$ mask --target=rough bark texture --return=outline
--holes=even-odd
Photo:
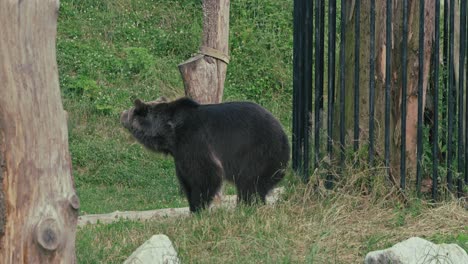
[[[418,62],[419,50],[419,16],[420,10],[418,1],[414,0],[410,2],[409,9],[408,56],[407,68],[408,70],[408,89],[407,106],[406,139],[406,146],[409,172],[414,171],[416,164],[417,130],[418,110],[418,82],[419,76],[418,71],[420,66]],[[423,79],[423,108],[425,110],[427,89],[429,85],[431,62],[431,57],[433,46],[435,28],[435,24],[434,20],[435,16],[435,1],[426,1],[424,15],[425,24],[424,29],[424,49],[423,54],[424,58]],[[401,141],[401,137],[395,137],[395,142],[391,145],[395,148],[391,150],[397,154],[392,156],[398,160],[393,160],[392,164],[397,167],[399,163],[399,151],[395,150],[400,148]],[[397,84],[400,89],[397,95],[398,103],[399,107],[397,113],[400,117],[401,101],[401,76],[398,75],[398,80]],[[398,120],[396,128],[401,131],[400,125],[401,121]],[[393,173],[397,175],[400,173]],[[401,36],[400,41],[401,44]]]
[[[75,193],[71,170],[71,164],[68,148],[68,134],[65,113],[62,106],[59,88],[55,48],[56,31],[59,3],[55,0],[44,0],[14,1],[0,1],[0,24],[2,28],[0,36],[0,162],[1,166],[0,205],[0,263],[73,263],[75,259],[75,233],[78,215],[79,201]]]
[[[401,66],[403,9],[402,2],[394,0],[392,6],[392,43],[388,43],[391,47],[391,88],[390,138],[392,175],[397,183],[399,176],[401,134]],[[408,159],[407,166],[409,172],[413,171],[416,165],[417,113],[418,56],[419,20],[419,1],[409,0],[408,35],[408,58],[407,62],[408,78],[407,124],[406,139],[407,155]],[[376,68],[375,77],[375,144],[377,155],[383,159],[384,148],[385,84],[385,77],[386,19],[386,1],[376,1],[375,50],[376,48],[375,61]],[[370,31],[369,27],[370,11],[370,1],[361,1],[360,26],[361,37],[360,46],[360,97],[359,102],[360,108],[359,119],[361,147],[368,139],[369,109],[369,59]],[[354,48],[354,25],[356,17],[352,8],[347,10],[345,50],[346,54],[345,69],[345,83],[346,99],[345,108],[347,139],[352,138],[354,120],[353,115],[354,104],[353,73],[355,57]],[[423,97],[425,94],[428,86],[432,47],[434,35],[434,1],[427,1],[425,5],[424,72]],[[337,86],[336,98],[335,103],[339,101],[339,86]],[[335,111],[338,121],[339,110],[336,104]],[[338,138],[338,129],[334,129],[334,137]],[[339,127],[337,122],[335,128]]]
[[[228,54],[229,18],[229,12],[230,0],[203,0],[203,9],[204,17],[203,26],[202,49],[206,47],[219,51],[215,54],[200,54],[179,65],[179,69],[181,73],[184,83],[186,95],[201,103],[218,103],[222,101],[227,65],[226,61],[218,58],[217,54],[225,54],[226,58]]]

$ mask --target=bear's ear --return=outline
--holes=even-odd
[[[150,107],[139,99],[135,99],[134,103],[135,109],[135,114],[140,115],[146,115],[148,111],[148,107]]]

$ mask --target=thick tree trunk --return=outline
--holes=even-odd
[[[406,146],[410,176],[416,165],[417,131],[418,109],[418,82],[419,76],[418,72],[420,65],[418,64],[419,48],[419,16],[420,10],[418,1],[410,1],[409,8],[408,57],[407,65],[408,73],[407,121],[406,124]],[[435,27],[435,1],[426,1],[425,6],[424,19],[425,23],[424,28],[424,47],[423,54],[424,58],[423,75],[423,109],[425,109],[426,103],[426,95],[429,84],[431,63],[432,63],[431,57],[433,46]],[[401,140],[401,136],[400,139],[396,138],[396,142],[392,145],[396,148],[392,149],[396,154],[392,163],[395,168],[399,163],[399,151],[395,150],[400,148]],[[400,90],[397,94],[398,103],[397,114],[401,116],[401,76],[399,75],[397,84]],[[396,128],[401,131],[400,125],[401,121],[398,120]],[[399,56],[401,59],[401,50]],[[393,173],[397,175],[400,173]],[[401,70],[398,72],[401,74]],[[401,44],[401,36],[400,41]]]
[[[0,181],[0,263],[73,263],[75,259],[75,233],[78,215],[79,201],[74,190],[68,146],[68,134],[66,122],[66,114],[62,107],[59,87],[55,48],[57,17],[59,5],[57,0],[30,0],[28,1],[0,1],[0,23],[1,27],[0,44]]]
[[[391,78],[390,83],[391,87],[390,118],[390,149],[391,169],[395,182],[399,183],[399,177],[401,134],[401,94],[402,40],[403,6],[401,1],[393,0],[392,9],[392,43],[386,43],[386,1],[376,1],[375,47],[376,51],[375,58],[376,71],[375,76],[375,135],[376,151],[379,157],[383,158],[385,129],[384,124],[385,108],[385,49],[387,44],[391,46]],[[418,61],[419,15],[419,1],[409,0],[408,37],[408,57],[406,62],[408,73],[408,91],[406,132],[407,166],[409,172],[413,172],[416,165],[417,114]],[[359,124],[361,133],[360,138],[361,142],[368,140],[369,108],[369,63],[370,31],[369,27],[370,11],[370,1],[361,1],[360,24],[360,73]],[[345,114],[347,138],[352,139],[354,117],[353,116],[354,102],[353,76],[355,56],[354,49],[354,25],[356,17],[354,10],[348,7],[346,19],[346,42],[345,81],[346,100]],[[425,102],[425,96],[429,80],[429,73],[434,32],[434,1],[428,1],[425,5],[424,65],[423,102]],[[337,105],[335,111],[337,118],[339,115],[339,109]],[[337,86],[336,101],[339,97],[339,86]],[[338,138],[335,132],[334,137]]]
[[[204,15],[202,44],[199,55],[193,57],[179,65],[179,69],[181,73],[184,83],[186,95],[201,103],[218,103],[222,101],[227,65],[229,61],[228,54],[229,20],[229,12],[230,0],[203,0],[203,11]]]

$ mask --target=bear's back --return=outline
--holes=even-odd
[[[243,140],[252,139],[256,141],[260,141],[269,137],[269,135],[276,135],[284,133],[280,123],[271,113],[262,107],[254,103],[248,102],[229,102],[227,103],[209,105],[201,105],[198,110],[201,121],[205,129],[207,129],[223,136],[223,137],[230,134],[234,136],[237,135],[243,138]]]
[[[196,122],[200,130],[201,136],[206,139],[218,154],[229,159],[234,155],[247,155],[255,151],[263,155],[278,155],[289,158],[289,145],[287,137],[279,121],[268,111],[262,107],[254,103],[248,102],[228,102],[226,103],[207,105],[200,105],[191,117],[191,122]]]

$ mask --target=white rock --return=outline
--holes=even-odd
[[[468,254],[459,246],[455,244],[442,244],[438,245],[418,237],[413,237],[395,245],[392,247],[384,250],[374,251],[367,254],[364,261],[365,264],[385,264],[389,263],[398,264],[464,264],[468,264]]]
[[[169,238],[165,235],[160,234],[153,236],[138,248],[123,264],[179,264],[180,262],[177,256],[177,253],[172,244]]]

